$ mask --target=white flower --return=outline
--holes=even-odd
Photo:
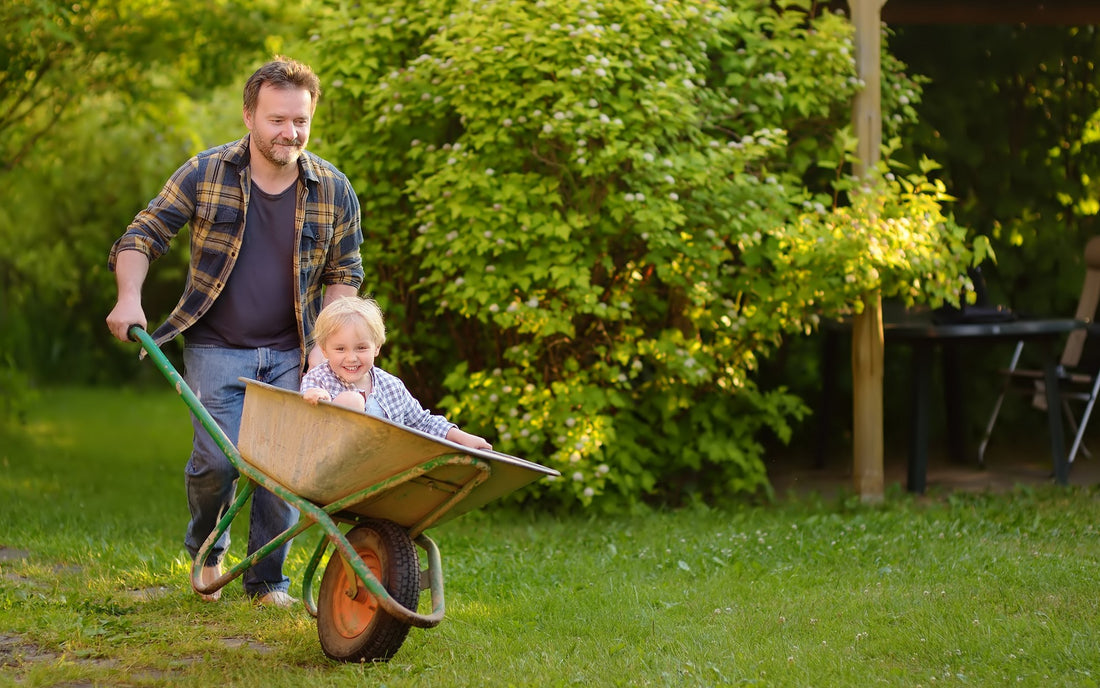
[[[579,482],[583,481],[584,477],[582,473],[578,471],[574,473],[572,477],[574,481]]]

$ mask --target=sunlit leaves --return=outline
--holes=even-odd
[[[805,407],[783,390],[760,390],[752,379],[758,364],[788,335],[812,330],[822,318],[846,312],[877,283],[910,285],[940,259],[945,281],[957,274],[949,262],[967,258],[943,239],[942,195],[886,184],[864,201],[850,191],[847,124],[852,96],[863,86],[855,76],[851,26],[837,15],[809,16],[807,8],[751,0],[660,2],[653,0],[562,0],[520,3],[423,1],[338,5],[316,31],[323,70],[342,75],[327,97],[348,131],[329,150],[357,183],[369,237],[363,257],[379,271],[369,286],[391,313],[424,312],[447,324],[450,340],[419,322],[391,316],[395,344],[428,353],[446,376],[448,413],[498,438],[497,448],[548,462],[564,475],[545,489],[562,501],[681,499],[688,492],[752,491],[763,487],[759,434],[769,430],[784,439]],[[902,260],[906,239],[883,241],[911,215],[929,218],[907,237],[927,239],[927,251]],[[913,299],[935,299],[948,288],[933,280],[936,290],[907,291]],[[832,159],[824,178],[818,161]],[[905,82],[892,71],[887,84]]]

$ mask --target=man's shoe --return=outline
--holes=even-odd
[[[254,598],[255,603],[262,606],[269,606],[281,608],[289,608],[300,601],[285,592],[276,590]]]
[[[204,586],[208,585],[214,581],[222,575],[222,569],[220,563],[213,566],[204,566],[201,575],[201,580]],[[208,602],[215,602],[219,600],[221,595],[221,590],[220,588],[209,594],[202,593],[198,593],[202,600]]]

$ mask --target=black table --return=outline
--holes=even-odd
[[[936,323],[926,319],[907,319],[883,324],[885,344],[898,343],[908,345],[912,352],[911,384],[912,404],[907,482],[907,490],[923,494],[925,489],[928,461],[929,401],[933,348],[952,344],[975,343],[1004,343],[1022,340],[1036,342],[1043,346],[1043,353],[1047,413],[1054,477],[1058,484],[1067,485],[1069,468],[1065,450],[1059,387],[1059,352],[1054,345],[1070,331],[1087,327],[1085,322],[1069,319],[1021,320],[991,323]],[[834,385],[836,338],[847,330],[844,323],[835,323],[825,328],[825,342],[821,428],[824,439]],[[958,370],[952,370],[954,358],[949,356],[945,361],[945,387],[949,389],[946,398],[949,440],[954,454],[958,454],[962,444],[960,427],[957,421],[961,416],[957,406],[959,395],[951,388],[959,379]]]

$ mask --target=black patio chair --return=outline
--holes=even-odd
[[[1084,255],[1086,269],[1075,318],[1088,324],[1086,328],[1073,331],[1068,337],[1059,362],[1059,391],[1065,416],[1073,434],[1073,442],[1068,454],[1068,463],[1072,464],[1079,450],[1087,457],[1092,456],[1082,442],[1100,387],[1100,362],[1095,355],[1086,355],[1086,344],[1100,339],[1100,327],[1093,324],[1100,301],[1100,237],[1094,237],[1087,242]],[[1046,404],[1044,373],[1041,368],[1020,368],[1020,360],[1024,350],[1024,341],[1019,341],[1016,346],[1007,369],[1000,371],[1005,378],[1004,386],[994,406],[978,451],[979,464],[984,465],[985,453],[1005,397],[1010,392],[1021,392],[1031,396],[1033,407],[1045,410]],[[1075,415],[1072,404],[1084,404],[1079,420]]]

